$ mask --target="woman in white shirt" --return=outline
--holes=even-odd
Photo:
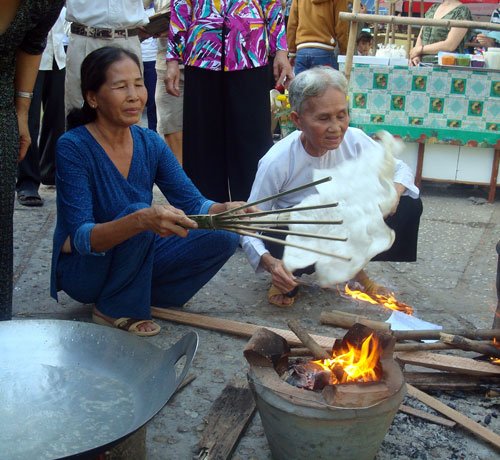
[[[381,149],[380,145],[357,128],[350,128],[347,97],[347,81],[342,73],[328,67],[315,67],[300,74],[292,82],[289,89],[289,97],[292,110],[291,117],[298,129],[273,146],[260,161],[249,199],[250,202],[288,190],[313,181],[313,170],[334,168],[342,162],[357,158],[364,150]],[[422,205],[412,172],[408,166],[400,160],[396,160],[394,183],[399,199],[394,212],[386,220],[386,224],[395,231],[396,237],[392,248],[371,260],[416,261],[417,236]],[[242,237],[242,246],[250,263],[257,272],[264,270],[271,274],[272,284],[268,294],[269,302],[281,307],[292,306],[298,287],[297,278],[301,273],[290,273],[282,263],[283,246],[264,242],[256,238]],[[305,190],[262,203],[259,207],[264,210],[289,208],[298,204],[307,196],[315,192],[310,188]],[[369,279],[362,269],[354,278],[368,294],[382,293],[385,289]],[[315,267],[307,267],[302,273],[313,271]]]

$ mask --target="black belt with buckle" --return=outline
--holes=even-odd
[[[128,29],[114,29],[93,27],[82,25],[83,24],[71,23],[71,32],[77,35],[90,37],[95,38],[104,38],[108,39],[119,38],[125,38],[139,35],[138,34],[138,28]]]

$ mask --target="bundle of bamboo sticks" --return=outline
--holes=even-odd
[[[323,255],[349,261],[351,258],[288,242],[284,239],[276,238],[263,234],[263,232],[279,235],[294,235],[304,237],[316,238],[333,241],[346,242],[348,238],[309,232],[300,232],[279,228],[292,224],[342,225],[343,220],[309,220],[305,219],[297,220],[290,219],[290,212],[295,211],[304,211],[337,207],[338,203],[333,203],[310,206],[298,206],[291,208],[252,212],[245,213],[244,211],[253,206],[318,185],[331,180],[330,176],[301,186],[228,210],[215,214],[191,215],[187,216],[198,224],[198,229],[211,230],[225,230],[245,236],[250,236],[266,241],[297,248]]]

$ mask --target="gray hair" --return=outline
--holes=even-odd
[[[309,98],[316,97],[323,95],[329,88],[333,88],[342,92],[347,96],[348,88],[348,83],[343,73],[327,66],[318,66],[302,72],[293,79],[288,89],[289,93],[289,100],[292,110],[301,113],[304,104]]]

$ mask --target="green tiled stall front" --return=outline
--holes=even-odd
[[[491,147],[500,148],[500,72],[440,67],[422,67],[416,68],[376,66],[356,64],[351,71],[349,102],[351,118],[351,126],[359,127],[371,135],[381,129],[385,129],[409,142],[442,143],[475,147]]]

